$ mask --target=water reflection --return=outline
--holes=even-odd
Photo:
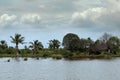
[[[20,62],[20,58],[18,57],[14,58],[15,61]]]
[[[96,59],[92,60],[87,59],[85,60],[72,60],[74,61],[68,60],[63,60],[65,59],[59,60],[55,60],[50,58],[46,59],[43,59],[41,58],[38,60],[34,58],[28,58],[28,60],[26,61],[24,61],[24,58],[0,58],[0,80],[120,80],[120,75],[119,77],[120,71],[119,69],[120,65],[120,59],[118,58],[110,60],[100,60]],[[4,62],[10,59],[10,62]]]

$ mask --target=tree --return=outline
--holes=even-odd
[[[82,38],[81,40],[80,38],[79,45],[80,51],[85,51],[87,46],[87,40]]]
[[[19,50],[18,45],[20,44],[24,44],[24,36],[23,38],[21,34],[15,34],[15,36],[14,37],[10,36],[10,38],[13,40],[11,42],[15,44],[16,46],[15,45],[16,51],[16,55],[18,58],[19,54]]]
[[[114,36],[112,36],[107,42],[108,48],[109,48],[111,53],[116,53],[116,52],[120,47],[120,39],[118,37]]]
[[[37,40],[34,41],[29,43],[32,45],[28,46],[33,50],[33,54],[36,54],[39,50],[43,49],[43,47],[42,43]]]
[[[49,41],[48,45],[49,43],[49,48],[54,49],[58,49],[60,46],[60,41],[56,39],[52,39],[54,40],[49,40]]]
[[[88,38],[86,39],[80,39],[79,46],[80,44],[80,51],[87,51],[89,49],[90,45],[94,43],[91,39],[92,38]]]
[[[63,45],[65,49],[72,51],[71,52],[79,50],[79,43],[80,39],[79,39],[78,35],[71,33],[69,33],[65,35],[63,39],[62,45]]]
[[[108,48],[107,44],[105,42],[98,40],[96,40],[95,43],[90,45],[89,52],[90,54],[94,54],[93,53],[98,55],[99,54],[104,51],[107,52]]]
[[[105,42],[105,43],[113,36],[107,33],[105,33],[101,36],[103,37],[100,37],[100,40]]]
[[[0,43],[0,48],[3,49],[9,48],[8,47],[7,42],[5,40],[1,40]]]
[[[87,46],[85,47],[89,48],[91,44],[92,45],[94,42],[89,36],[87,39]]]

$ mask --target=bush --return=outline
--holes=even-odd
[[[57,55],[55,54],[51,56],[53,57],[51,58],[56,59],[62,59],[62,55],[58,54]]]
[[[5,48],[7,49],[2,49],[0,50],[0,54],[11,54],[15,53],[15,49],[13,48]]]
[[[42,57],[46,57],[45,58],[50,56],[46,53],[44,53]]]
[[[21,49],[20,52],[22,54],[28,54],[33,52],[29,49]]]
[[[63,56],[65,58],[70,58],[74,56],[74,53],[70,53],[72,52],[68,53],[64,53]]]

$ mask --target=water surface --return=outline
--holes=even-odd
[[[61,59],[63,60],[55,60],[50,58],[46,59],[41,59],[37,60],[33,58],[28,58],[28,60],[26,61],[23,60],[23,58],[16,59],[14,58],[0,58],[0,80],[120,80],[120,58],[118,58],[110,60],[96,60],[98,59],[90,60],[72,60],[74,61],[67,60]],[[8,59],[10,59],[10,62],[7,62]]]

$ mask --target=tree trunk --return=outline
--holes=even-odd
[[[18,45],[16,45],[16,57],[19,57],[19,52]]]
[[[33,48],[32,51],[33,56],[35,52]]]

